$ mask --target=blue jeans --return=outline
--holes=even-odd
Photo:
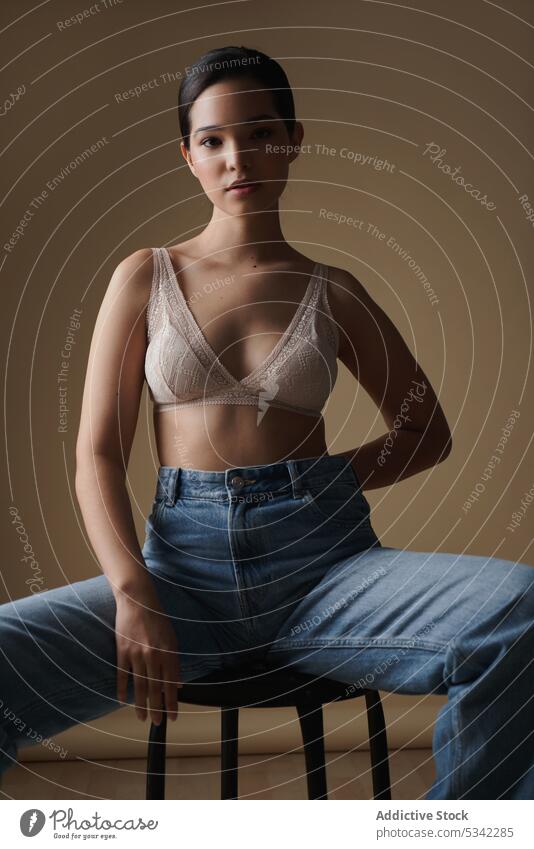
[[[215,670],[242,670],[252,663],[328,676],[352,688],[365,687],[406,694],[448,694],[448,701],[438,712],[433,743],[436,777],[426,799],[533,799],[534,791],[534,572],[531,566],[497,558],[437,552],[419,552],[382,546],[371,525],[369,505],[351,466],[342,455],[324,456],[215,471],[160,466],[152,511],[147,520],[143,556],[162,603],[175,628],[180,651],[182,680],[187,682]],[[115,599],[106,576],[95,577],[0,606],[0,770],[15,762],[17,749],[35,742],[35,732],[45,739],[77,723],[89,721],[122,706],[116,700]],[[127,700],[133,702],[133,685],[130,677]]]

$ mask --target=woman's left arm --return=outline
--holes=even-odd
[[[388,427],[388,431],[378,438],[352,450],[339,453],[350,460],[363,489],[380,488],[411,476],[442,461],[449,455],[452,445],[452,435],[440,403],[427,377],[413,356],[397,328],[354,276],[345,270],[330,267],[328,290],[329,302],[340,333],[339,359],[345,364],[377,405]]]

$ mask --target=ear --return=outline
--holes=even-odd
[[[186,147],[183,141],[180,143],[180,147],[181,153],[183,157],[186,161],[193,175],[198,179],[195,170],[190,153]]]
[[[302,140],[304,135],[304,128],[301,122],[296,121],[294,125],[293,131],[290,142],[291,146],[298,148],[302,144]],[[290,163],[294,161],[298,156],[300,151],[298,150],[292,150],[288,157]]]

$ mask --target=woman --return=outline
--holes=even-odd
[[[255,50],[230,46],[202,56],[183,79],[179,99],[182,156],[214,207],[205,230],[174,247],[139,250],[117,265],[99,314],[90,353],[77,448],[76,490],[86,526],[104,574],[2,606],[2,700],[25,727],[2,714],[0,726],[4,768],[15,760],[17,747],[29,744],[28,726],[45,737],[133,702],[140,718],[160,722],[163,706],[176,719],[178,686],[218,668],[244,673],[253,660],[348,682],[403,693],[449,693],[436,722],[434,745],[436,779],[426,799],[534,797],[532,738],[533,573],[527,565],[490,557],[408,551],[382,546],[372,527],[363,488],[383,487],[441,462],[451,451],[451,433],[432,387],[392,323],[355,278],[345,270],[314,262],[287,244],[280,225],[278,201],[303,138],[286,75],[277,63]],[[396,440],[383,437],[340,455],[328,455],[322,412],[336,378],[339,357],[376,402]],[[142,551],[137,541],[125,477],[145,378],[153,404],[159,468],[154,502]]]

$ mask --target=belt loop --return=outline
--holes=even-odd
[[[165,489],[165,502],[166,506],[173,507],[176,501],[179,477],[180,469],[179,467],[171,469],[169,474],[167,487]]]
[[[292,498],[298,498],[302,496],[303,489],[302,482],[302,477],[299,475],[297,466],[298,462],[297,460],[293,460],[289,459],[291,460],[287,460],[287,466],[289,473],[291,481],[292,487]]]

